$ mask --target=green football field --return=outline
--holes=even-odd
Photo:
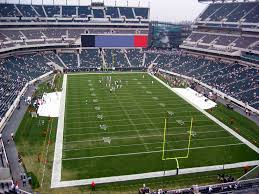
[[[191,137],[191,146],[189,158],[179,160],[180,168],[186,168],[225,164],[247,161],[258,160],[259,158],[258,154],[226,131],[185,101],[152,77],[145,73],[118,73],[116,74],[69,74],[67,80],[67,86],[63,145],[62,162],[62,180],[73,180],[134,174],[167,170],[176,170],[176,164],[175,160],[162,161],[164,124],[165,116],[168,116],[166,139],[166,149],[164,153],[166,157],[176,157],[185,156],[187,151],[191,118],[193,118],[193,125]]]

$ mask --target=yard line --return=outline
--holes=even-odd
[[[92,115],[94,116],[80,117],[67,118],[66,121],[76,120],[85,119],[96,118],[96,115]],[[132,120],[145,119],[152,120],[148,117],[149,113],[148,114],[144,113],[145,117],[139,117],[140,116],[139,114],[129,114],[129,116],[138,116],[138,117],[138,118]],[[114,121],[113,119],[109,119],[109,117],[117,116],[121,116],[121,114],[116,114],[118,115],[111,115],[105,116],[102,118],[106,121]],[[162,119],[162,121],[165,117],[160,114],[159,115],[159,116],[151,118],[154,119]],[[178,119],[185,118],[190,118],[191,116],[175,116],[172,118],[180,118]],[[201,117],[205,118],[205,116],[201,114],[199,115],[192,115],[193,118],[194,116],[197,117]],[[104,113],[100,111],[100,114],[106,115]],[[153,122],[151,123],[151,121],[150,122],[152,125],[154,124],[152,124]],[[155,114],[159,114],[157,113],[155,113]],[[142,112],[144,112],[143,110]],[[154,116],[154,112],[153,114]]]
[[[148,105],[144,105],[142,106],[143,108],[147,107],[150,108],[148,107],[153,107],[158,108],[158,107],[162,109],[169,109],[167,108],[173,109],[173,107],[179,107],[177,106],[182,107],[190,107],[187,105],[180,105],[179,103],[177,104],[170,104],[170,106],[166,106],[164,107],[160,106],[157,102],[157,104]],[[73,108],[73,111],[80,110],[84,109],[82,108],[88,108],[86,107],[78,106],[78,108]],[[132,105],[130,106],[125,106],[125,108],[132,109],[132,107],[135,107]],[[117,103],[113,103],[113,106],[115,108],[121,108],[118,106],[114,106],[114,104],[115,104]],[[151,110],[155,110],[153,109],[155,108],[151,109]],[[109,105],[108,107],[110,107]]]
[[[94,142],[103,141],[103,139],[87,139],[89,140],[79,141],[65,141],[64,143],[68,144],[75,143],[91,142]],[[128,137],[121,138],[115,137],[111,139],[113,140],[122,140],[136,138],[136,136],[132,136]],[[196,134],[201,134],[212,133],[216,133],[222,131],[226,131],[224,130],[218,130],[216,131],[212,131],[200,132],[196,132]],[[169,135],[175,136],[189,134],[186,132],[184,133],[178,133],[166,134]],[[143,135],[142,137],[144,138],[151,137],[158,137],[163,135]]]
[[[142,144],[122,144],[124,145],[114,146],[107,146],[87,147],[79,148],[65,149],[64,147],[63,151],[66,152],[72,151],[85,150],[103,149],[115,148],[126,147],[132,147],[140,145],[139,146],[144,145]],[[213,140],[224,139],[231,138],[235,138],[232,136],[224,136],[220,137],[206,138],[201,138],[197,139],[193,138],[192,141],[200,141]],[[190,140],[179,140],[177,141],[167,141],[167,143],[174,143],[183,142],[187,142]],[[161,144],[161,147],[163,142],[164,141],[158,141],[160,142],[147,143],[143,143],[149,145]]]
[[[89,129],[93,129],[93,127],[67,127],[66,130],[69,131],[80,129],[84,129],[85,130]],[[206,125],[196,125],[192,127],[195,127],[193,128],[206,126],[210,127],[214,126],[219,128],[221,128],[217,126],[219,125],[217,125],[213,123],[214,124]],[[129,127],[129,125],[117,125],[112,127],[120,127],[118,126],[123,127]],[[103,132],[98,132],[100,133],[88,133],[91,134],[99,134]],[[149,129],[142,129],[145,130],[154,130],[156,129],[152,129],[148,128]],[[117,133],[115,132],[110,132],[106,131],[105,133]],[[131,131],[135,131],[134,130],[125,130],[125,132],[128,131],[127,132]],[[176,127],[179,128],[187,128],[184,126],[185,127],[178,126],[180,127]],[[140,131],[142,131],[141,129]],[[120,130],[119,132],[121,132]]]
[[[83,97],[80,101],[75,101],[73,100],[70,104],[69,103],[67,107],[71,108],[70,107],[74,108],[72,107],[77,107],[83,105],[85,105],[85,102]],[[114,100],[112,103],[110,102],[105,103],[100,101],[97,103],[96,103],[89,101],[93,104],[97,104],[101,106],[102,106],[106,107],[103,105],[114,105]],[[169,103],[171,104],[169,105],[178,105],[180,104],[176,102],[183,102],[181,101],[173,101],[177,103],[175,104],[170,103],[170,101],[166,101],[162,100],[158,102]],[[141,104],[145,104],[144,102],[147,102],[149,100],[153,100],[151,98],[143,100],[143,102],[140,100]],[[128,97],[127,101],[126,99],[124,103],[123,101],[123,104],[128,104],[132,105],[132,102],[129,102]],[[157,105],[157,103],[155,103],[159,101],[156,101],[152,104]],[[149,104],[151,103],[149,102],[148,102]],[[95,99],[97,98],[92,98]]]
[[[115,120],[110,120],[105,122],[116,122],[127,121],[132,120],[129,122],[133,125],[143,125],[143,124],[145,125],[146,123],[142,123],[134,124],[134,122],[132,121],[144,119],[145,118],[137,118],[133,119],[129,118],[131,119],[121,118],[123,119]],[[77,123],[83,124],[86,123],[96,123],[99,121],[97,120],[93,121],[83,121],[65,122],[66,125]],[[199,121],[200,122],[208,122],[211,121],[207,119],[205,120],[201,119],[197,120],[199,119],[195,119],[195,122]],[[190,123],[190,120],[181,120],[186,123]],[[164,122],[161,118],[161,123],[165,123]],[[178,123],[176,122],[171,122],[170,120],[170,123]],[[111,127],[115,126],[117,125],[113,125]],[[191,118],[189,117],[191,116],[187,117],[187,118]],[[205,118],[207,117],[202,116]],[[165,117],[160,117],[163,118]]]
[[[84,116],[80,116],[82,117],[76,117],[68,118],[65,120],[80,119],[86,119],[86,117]],[[106,114],[108,115],[103,117],[106,118],[107,116],[107,118],[115,116],[121,116],[121,114]],[[157,112],[155,113],[146,113],[146,115],[161,115],[161,113]],[[91,116],[87,116],[87,119],[94,118],[96,118],[96,113],[93,113],[95,114]],[[198,113],[197,115],[193,114],[191,115],[194,116],[201,116],[205,117],[204,115],[197,112],[194,113]],[[139,116],[139,112],[138,114],[128,114],[131,116]],[[186,116],[174,116],[174,118],[183,117],[188,117]],[[101,114],[107,113],[108,112],[100,111]],[[154,117],[157,118],[165,118],[163,117]],[[111,112],[115,112],[113,111],[108,111]],[[78,114],[81,115],[83,114]],[[121,113],[121,110],[120,111]]]
[[[69,115],[75,115],[73,114],[77,115],[80,115],[84,113],[89,113],[87,112],[79,111],[81,112],[69,112]],[[115,110],[107,111],[103,110],[100,112],[105,113],[110,113],[121,112],[121,110]],[[197,111],[177,111],[177,115],[179,113],[187,113],[185,112],[190,113],[201,113]],[[146,111],[153,110],[155,109],[145,109]],[[158,114],[157,112],[155,113],[147,113],[150,114]],[[113,115],[111,114],[110,114],[111,116]],[[134,114],[129,114],[132,115]],[[202,115],[204,114],[199,114]],[[183,109],[182,107],[181,109]],[[186,110],[185,108],[184,110]],[[117,115],[116,113],[115,115]]]
[[[164,101],[172,101],[172,100],[176,101],[180,101],[184,103],[184,101],[180,98],[168,97],[164,97],[166,96],[162,97],[160,95],[162,94],[152,94],[154,93],[150,94],[147,98],[143,98],[139,96],[133,96],[136,98],[140,99],[144,101],[149,99],[152,100],[152,97],[155,97],[159,95],[159,100]],[[91,99],[97,98],[98,95],[97,91],[96,93],[95,91],[96,96],[91,96],[90,94],[88,95],[82,95],[82,93],[80,97],[77,97],[81,94],[70,96],[69,94],[68,99],[69,100],[73,100],[73,102],[82,102],[82,99],[86,98]],[[120,95],[120,96],[123,102],[127,102],[128,96],[125,96],[125,100],[124,97]],[[103,97],[106,97],[110,95],[105,96],[102,94],[99,94],[100,95],[102,96],[100,97],[99,95],[100,100],[106,99]],[[77,96],[76,98],[73,96]],[[175,100],[176,99],[178,100]]]
[[[61,159],[67,161],[69,160],[73,160],[90,159],[100,158],[113,157],[127,156],[136,155],[149,154],[153,153],[157,153],[164,152],[161,150],[157,150],[159,151],[152,151],[140,152],[126,153],[122,154],[104,155],[100,155],[88,157],[69,158],[63,158]],[[190,148],[192,150],[202,149],[213,148],[224,147],[233,146],[244,145],[244,143],[236,143],[234,144],[226,144],[211,146],[198,147],[194,147]],[[164,150],[167,151],[179,151],[186,150],[189,148],[182,148],[180,149],[176,149]]]
[[[128,119],[133,126],[134,126],[135,130],[137,130],[137,127],[136,126],[131,118],[128,114],[127,109],[125,111],[125,109],[121,102],[120,103],[120,98],[118,101],[117,96],[115,93],[115,96],[121,107],[124,113],[128,118],[127,121]],[[138,131],[137,131],[138,137],[142,143],[145,143],[143,138],[139,133]],[[144,146],[147,152],[148,150],[149,152],[149,149],[147,145],[144,145]]]
[[[81,115],[85,113],[88,113],[88,111],[85,112],[81,110],[80,112],[70,112],[69,115]],[[100,112],[105,113],[110,113],[117,112],[121,112],[121,110],[117,110],[107,111],[103,110]],[[190,113],[194,112],[197,113],[201,113],[197,111],[184,111],[178,112],[177,110],[179,109],[175,109],[172,111],[177,111],[177,113],[183,113],[187,112]],[[146,111],[150,110],[154,110],[152,109],[145,109]],[[185,110],[187,109],[180,108],[181,111],[181,109]],[[156,114],[158,113],[153,113]],[[149,114],[151,114],[150,112]],[[203,115],[202,113],[201,115]]]

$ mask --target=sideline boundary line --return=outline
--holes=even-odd
[[[148,74],[162,84],[170,90],[179,96],[194,107],[199,111],[209,118],[211,120],[218,124],[220,126],[235,137],[245,144],[250,148],[255,151],[255,152],[259,154],[259,148],[258,148],[250,142],[230,128],[210,114],[204,110],[200,108],[194,104],[192,102],[182,95],[176,90],[175,90],[165,83],[155,76],[150,74]]]
[[[168,176],[172,176],[176,175],[176,170],[170,170],[166,171],[161,171],[145,173],[128,175],[117,176],[107,177],[88,179],[76,180],[68,181],[64,181],[60,182],[53,187],[51,188],[70,187],[75,186],[90,185],[93,181],[97,184],[109,183],[116,182],[120,182],[134,180],[144,179],[162,177]],[[192,168],[179,169],[178,175],[179,174],[180,175],[196,173],[213,171],[227,169],[238,168],[246,166],[254,166],[259,164],[259,160],[255,160],[257,161],[252,161],[244,162],[229,164],[222,165],[206,166],[202,167]]]
[[[52,171],[51,184],[51,188],[54,188],[61,184],[61,178],[62,160],[63,140],[64,123],[65,115],[65,106],[66,100],[65,102],[66,97],[67,79],[67,74],[64,74],[62,87],[63,89],[60,102],[60,106],[58,122],[56,138],[55,144],[55,148],[54,155]]]

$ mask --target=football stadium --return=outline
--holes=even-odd
[[[128,4],[118,5],[116,0],[111,4],[104,1],[92,1],[82,5],[80,1],[73,5],[67,1],[61,4],[38,2],[25,3],[5,0],[0,3],[0,194],[65,193],[92,193],[187,194],[192,193],[259,194],[259,2],[254,0],[233,1],[223,0],[190,0],[205,5],[203,9],[192,22],[168,22],[151,20],[152,1],[144,6],[140,2],[134,6]]]

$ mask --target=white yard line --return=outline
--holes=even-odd
[[[165,117],[160,115],[162,114],[158,112],[156,113],[147,113],[144,115],[159,115],[159,117],[151,117],[156,119],[159,118],[163,118]],[[85,116],[78,116],[80,117],[67,118],[66,121],[71,120],[76,120],[85,119]],[[109,114],[106,116],[103,117],[105,118],[114,117],[118,116],[121,117],[121,114]],[[190,116],[174,116],[174,118],[190,118]],[[95,113],[91,116],[87,116],[87,118],[96,118],[96,113]],[[204,116],[203,114],[198,114],[196,115],[192,114],[192,116],[196,116],[197,117],[201,116],[205,117]],[[129,114],[127,115],[134,116],[140,116],[139,113],[137,114]],[[105,113],[107,112],[101,111],[102,114]],[[110,112],[112,112],[111,110]],[[178,111],[177,113],[179,113]],[[190,113],[189,111],[188,113]],[[80,115],[82,115],[81,113]]]
[[[186,110],[186,108],[182,108],[183,107],[179,108],[175,108],[171,111],[177,111],[177,113],[182,113],[187,112],[191,113],[192,112],[196,112],[197,114],[197,111],[180,111],[180,112],[177,110]],[[76,112],[76,111],[68,113],[71,115],[79,115],[90,112],[88,111],[81,110],[80,112]],[[110,113],[119,112],[123,112],[120,110],[116,110],[108,111],[102,110],[103,113]],[[146,111],[151,110],[155,110],[153,109],[145,109]]]
[[[159,153],[164,151],[160,149],[160,150],[151,151],[141,152],[126,153],[120,154],[102,155],[93,156],[85,157],[69,158],[65,158],[61,159],[66,161],[69,160],[77,160],[92,159],[99,158],[116,157],[126,156],[139,155],[146,154]],[[192,147],[189,149],[192,150],[202,149],[213,148],[226,147],[235,146],[244,145],[244,143],[237,143],[233,144],[226,144],[210,146]],[[188,148],[179,148],[181,149],[176,149],[164,150],[167,151],[177,151],[188,150]]]
[[[119,133],[118,134],[122,133],[135,132],[140,131],[138,132],[145,131],[156,131],[159,129],[149,128],[148,129],[136,130],[126,130],[118,131],[114,131],[108,132],[110,131],[102,132],[96,132],[92,133],[94,132],[86,133],[79,133],[64,135],[64,137],[78,136],[91,135],[98,135],[103,133],[104,134],[115,134]],[[217,127],[217,125],[197,125],[194,127],[199,128],[204,128]],[[177,127],[177,129],[186,129],[186,127]],[[79,129],[86,129],[84,128],[76,128]],[[216,130],[219,131],[226,131],[224,130]]]
[[[174,107],[178,105],[179,107],[183,107],[185,106],[187,109],[188,105],[187,104],[185,105],[179,105],[179,103],[177,104],[170,104],[170,106],[161,107],[161,108],[166,109],[174,109]],[[160,107],[159,103],[151,105],[144,105],[142,106],[143,108],[148,107],[153,107],[157,108]],[[136,110],[135,106],[133,105],[131,106],[125,106],[126,109],[127,107],[129,111]],[[77,106],[77,108],[73,108],[74,111],[78,110],[82,110],[82,104],[81,106]],[[114,106],[114,110],[116,108],[120,108],[120,106]],[[109,108],[111,106],[105,106]],[[153,109],[154,111],[154,108],[150,108]],[[81,103],[83,104],[82,101]],[[104,105],[103,107],[105,107]]]
[[[118,110],[104,111],[102,109],[102,113],[112,113],[121,112],[121,110]],[[83,109],[81,113],[77,112],[71,112],[68,114],[73,115],[77,115],[75,114],[80,115],[83,113],[89,113],[87,112],[83,112]],[[198,113],[200,112],[194,111],[177,111],[177,113],[187,113],[185,112],[192,113]],[[121,114],[108,114],[111,116],[118,116]],[[160,114],[159,112],[157,113],[147,113],[150,115],[156,114]],[[144,109],[148,111],[150,110],[154,110],[152,109]],[[180,110],[187,110],[182,108],[181,108]],[[135,114],[129,114],[132,115],[137,115]],[[200,115],[202,114],[198,114]]]
[[[62,87],[63,89],[60,102],[60,110],[59,114],[57,130],[55,146],[54,157],[52,172],[51,183],[51,188],[54,188],[60,185],[61,179],[62,159],[63,141],[64,121],[65,108],[66,98],[67,78],[67,76],[68,75],[64,74],[63,79],[63,83]]]
[[[178,92],[165,83],[155,76],[150,74],[150,76],[151,76],[162,84],[169,89],[185,100],[194,107],[205,115],[210,119],[226,130],[228,132],[234,136],[249,147],[257,153],[259,153],[259,148],[254,145],[243,137],[230,128],[210,114],[204,110],[200,108],[194,104],[186,98],[183,96]]]
[[[104,149],[114,148],[129,147],[139,146],[143,146],[143,143],[139,144],[125,144],[117,146],[108,146],[102,147],[104,146],[97,147],[99,146],[95,147],[83,147],[79,148],[65,149],[64,147],[64,152],[74,151],[85,150]],[[225,139],[232,138],[236,138],[232,136],[222,136],[224,137],[208,138],[192,139],[192,141],[201,141],[214,140]],[[159,141],[159,142],[148,143],[144,143],[144,144],[149,145],[153,145],[158,144],[162,145],[163,141]],[[187,142],[190,140],[180,140],[178,141],[167,141],[167,143],[172,143],[170,142],[174,143],[183,142]]]
[[[95,129],[96,131],[96,127],[68,127],[67,125],[66,131],[69,131],[77,129],[85,129],[83,130],[90,129]],[[125,127],[129,127],[129,125],[113,125],[113,127],[118,127],[122,128]],[[197,125],[195,126],[193,127],[195,128],[200,127],[204,127],[200,125],[199,126]],[[217,125],[210,125],[209,126],[213,126],[218,127]],[[162,122],[160,123],[156,123],[159,124],[165,124]],[[145,130],[152,130],[150,129],[142,129]],[[156,130],[158,129],[153,129]],[[137,125],[136,123],[135,125]],[[143,125],[142,123],[141,125]],[[207,125],[205,125],[207,126],[209,125]],[[179,128],[181,128],[180,126]]]
[[[112,140],[121,140],[132,139],[136,139],[138,137],[142,138],[155,137],[162,137],[162,134],[158,134],[160,135],[145,135],[124,137],[123,138],[119,137],[112,137]],[[89,142],[96,142],[101,141],[102,143],[103,139],[101,138],[99,139],[92,139],[76,141],[67,141],[63,143],[65,144],[69,144]],[[216,131],[212,131],[200,132],[196,132],[196,134],[201,134],[212,133],[216,133],[222,131],[226,131],[224,130],[218,130]],[[169,134],[169,133],[166,135],[170,136],[185,135],[189,133],[186,132],[184,133],[179,133],[173,134],[175,133]]]
[[[109,122],[115,123],[117,122],[121,123],[122,121],[126,121],[126,122],[130,120],[130,123],[133,125],[144,125],[149,124],[151,123],[144,122],[136,124],[133,123],[133,121],[135,121],[144,120],[144,121],[148,119],[146,118],[136,118],[132,119],[129,117],[130,118],[119,119],[117,120],[113,119],[115,120],[110,119]],[[87,124],[96,123],[96,119],[95,121],[73,121],[73,122],[71,121],[67,122],[66,120],[65,124],[69,125],[78,124],[76,123],[81,124]],[[209,120],[197,119],[196,117],[195,121],[198,122],[206,122]],[[163,117],[156,117],[156,119],[159,118],[162,120],[159,122],[155,122],[158,123],[164,123],[163,119],[165,118]],[[186,123],[190,123],[190,120],[182,120],[182,121]],[[178,117],[181,118],[188,118],[190,119],[191,116],[187,117]],[[177,123],[176,121],[174,122],[169,122],[172,123]],[[114,127],[118,125],[116,125],[116,124],[112,126]],[[204,115],[201,116],[204,117]],[[152,124],[153,126],[155,125],[153,124]]]

